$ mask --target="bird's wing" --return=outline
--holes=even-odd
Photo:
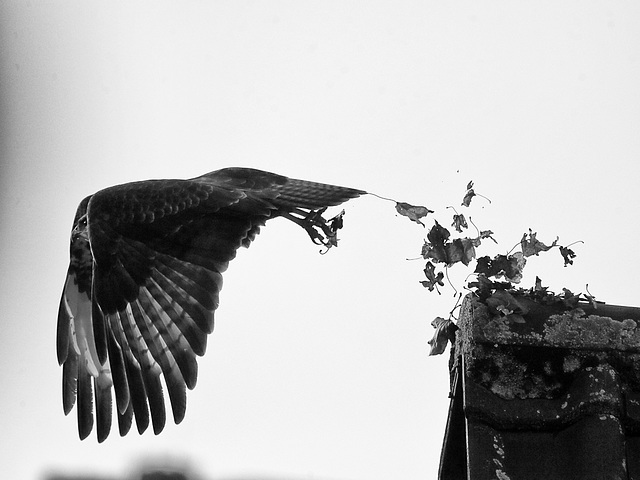
[[[92,196],[88,206],[88,228],[93,261],[92,282],[89,294],[80,291],[69,276],[59,314],[61,328],[76,338],[74,348],[68,348],[63,370],[65,412],[71,409],[77,395],[80,436],[87,436],[93,427],[92,409],[94,399],[99,439],[107,438],[111,422],[111,386],[115,391],[121,435],[127,433],[134,415],[139,432],[143,432],[149,424],[149,409],[155,433],[161,432],[165,422],[165,412],[160,375],[164,376],[176,424],[183,419],[186,402],[185,387],[194,388],[197,374],[196,355],[204,355],[207,337],[213,328],[213,317],[222,283],[222,274],[240,246],[248,243],[273,210],[268,201],[250,199],[239,189],[220,187],[211,182],[176,181],[138,182],[105,189]],[[246,213],[234,213],[233,206],[239,204]]]
[[[145,432],[151,418],[155,434],[163,429],[166,417],[160,376],[164,376],[175,423],[183,419],[186,407],[186,389],[195,387],[197,372],[196,356],[205,354],[207,336],[213,329],[213,319],[224,272],[240,246],[248,246],[268,218],[296,208],[309,209],[338,204],[365,192],[291,179],[259,170],[231,168],[221,170],[189,180],[159,180],[131,183],[102,190],[91,197],[86,211],[93,266],[90,292],[83,292],[69,274],[59,311],[58,334],[59,360],[63,367],[63,401],[65,412],[69,412],[77,399],[80,437],[85,438],[93,428],[94,400],[99,442],[105,439],[111,427],[112,387],[115,392],[120,435],[127,434],[135,417],[138,432]]]

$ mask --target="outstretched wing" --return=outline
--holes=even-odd
[[[65,414],[71,410],[77,397],[80,438],[85,438],[93,428],[94,399],[99,442],[107,437],[111,427],[112,389],[115,393],[120,434],[128,433],[135,416],[138,432],[143,433],[151,421],[156,435],[163,429],[166,417],[161,376],[164,380],[171,404],[174,421],[178,424],[184,417],[186,406],[186,388],[195,388],[197,373],[196,357],[205,354],[207,336],[212,330],[224,272],[240,246],[248,246],[268,219],[280,215],[298,214],[298,218],[315,209],[337,204],[360,195],[363,191],[298,180],[252,169],[228,168],[188,180],[157,180],[131,183],[102,190],[91,197],[86,204],[87,234],[92,256],[90,280],[83,280],[77,264],[70,268],[59,312],[58,331],[58,358],[63,367],[63,402]]]

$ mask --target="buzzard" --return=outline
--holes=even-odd
[[[314,242],[329,247],[336,244],[336,230],[341,227],[342,214],[328,221],[321,216],[326,209],[366,193],[360,190],[295,179],[250,168],[225,168],[189,180],[152,180],[129,183],[104,189],[82,200],[77,210],[71,235],[70,262],[58,313],[57,354],[62,370],[63,409],[67,415],[76,403],[79,435],[82,440],[92,432],[95,420],[98,442],[105,441],[111,429],[114,394],[120,436],[129,433],[134,416],[138,433],[144,433],[151,421],[155,435],[163,430],[166,419],[162,375],[176,425],[183,420],[186,408],[186,390],[195,388],[197,373],[196,357],[205,354],[207,335],[212,332],[224,272],[240,246],[248,247],[268,219],[282,216],[303,227]]]

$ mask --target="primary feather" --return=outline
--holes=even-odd
[[[164,379],[175,423],[181,423],[186,411],[186,389],[194,389],[197,377],[196,357],[205,354],[207,335],[213,331],[214,312],[218,305],[223,273],[241,245],[248,247],[267,220],[280,215],[301,225],[315,242],[329,247],[335,244],[335,227],[326,223],[320,214],[329,206],[334,206],[366,193],[360,190],[294,179],[250,168],[226,168],[188,180],[149,180],[110,187],[84,199],[78,207],[71,236],[70,263],[58,314],[57,343],[58,362],[63,366],[63,408],[66,415],[77,405],[79,436],[84,440],[91,432],[96,418],[98,442],[105,440],[111,430],[114,393],[120,435],[126,435],[135,419],[138,432],[143,433],[151,423],[156,434],[162,432],[166,417],[161,375]]]

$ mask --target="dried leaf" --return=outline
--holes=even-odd
[[[522,278],[522,272],[526,263],[526,259],[521,252],[517,252],[511,255],[497,255],[492,259],[487,256],[479,258],[476,266],[475,273],[483,274],[489,277],[499,278],[504,277],[508,282],[519,283]]]
[[[472,199],[476,194],[473,188],[473,181],[470,181],[467,186],[467,191],[463,199],[462,204],[464,206],[468,208],[470,204]]]
[[[485,302],[490,309],[495,313],[499,313],[506,316],[514,314],[519,315],[526,315],[529,311],[528,307],[507,291],[503,290],[498,290],[491,295],[491,296],[487,298]]]
[[[450,232],[436,221],[434,226],[430,230],[427,236],[428,241],[424,243],[421,254],[426,259],[431,259],[437,262],[446,264],[450,266],[458,262],[468,265],[475,257],[475,247],[480,244],[479,238],[469,239],[470,238],[455,239],[449,242]]]
[[[598,308],[597,303],[598,303],[595,296],[591,295],[588,288],[588,283],[586,286],[587,293],[583,295],[589,303],[590,301],[590,303],[594,309],[597,309]]]
[[[511,269],[509,272],[505,272],[504,277],[508,281],[518,284],[522,279],[523,273],[522,273],[526,264],[526,258],[520,251],[510,255],[510,265]]]
[[[420,219],[426,216],[430,213],[434,213],[435,212],[423,206],[415,206],[407,203],[401,202],[396,202],[396,211],[400,214],[407,217],[411,220],[425,227],[425,226]]]
[[[572,309],[577,308],[581,295],[581,293],[575,294],[568,289],[563,287],[563,292],[562,303],[565,305],[567,309]]]
[[[452,225],[456,230],[456,231],[461,233],[463,229],[464,227],[464,229],[468,228],[468,224],[464,215],[462,214],[457,214],[453,215],[453,221]]]
[[[534,289],[535,292],[543,292],[543,293],[547,291],[548,287],[543,287],[542,285],[542,281],[537,275],[536,278]]]
[[[458,328],[452,320],[447,320],[441,317],[437,317],[430,323],[436,330],[432,338],[428,342],[431,347],[430,350],[429,355],[438,355],[444,352],[449,341],[453,344],[455,340],[455,332]]]
[[[435,273],[435,265],[429,261],[426,265],[424,269],[425,276],[427,277],[427,281],[422,281],[420,282],[424,287],[429,289],[429,291],[433,291],[434,287],[439,294],[438,285],[444,286],[444,281],[443,283],[444,276],[442,272]]]
[[[450,236],[450,232],[436,221],[435,220],[435,225],[432,227],[427,235],[428,242],[425,242],[422,249],[422,254],[423,258],[427,259],[431,258],[437,262],[447,263],[447,254],[445,244]]]
[[[490,230],[484,230],[486,231],[481,231],[480,234],[479,238],[482,239],[488,238],[492,240],[494,243],[498,244],[498,242],[491,236],[495,233]]]
[[[475,294],[483,301],[492,294],[492,292],[496,287],[495,282],[489,280],[485,274],[478,274],[476,280],[468,283],[468,289],[475,289]]]
[[[573,260],[576,256],[575,252],[571,249],[567,247],[562,246],[561,245],[559,249],[563,258],[565,267],[568,265],[573,265]]]
[[[476,239],[462,238],[464,239],[455,239],[450,243],[445,246],[447,260],[447,264],[451,265],[455,263],[460,262],[467,266],[475,257],[475,251]]]
[[[543,251],[547,251],[552,248],[556,246],[559,239],[557,236],[556,240],[549,246],[548,246],[541,242],[536,238],[537,233],[529,229],[529,234],[525,233],[522,238],[520,243],[521,243],[522,252],[526,258],[533,255],[537,255]]]
[[[472,199],[474,197],[477,195],[483,198],[489,202],[490,203],[492,203],[490,199],[482,195],[477,194],[474,190],[473,187],[473,181],[470,181],[467,185],[467,190],[462,202],[462,206],[469,207]]]

